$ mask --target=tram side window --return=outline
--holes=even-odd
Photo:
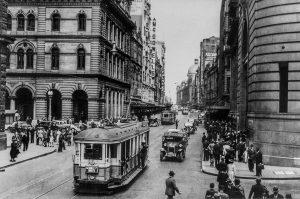
[[[164,118],[168,118],[169,115],[168,114],[164,114],[163,118],[164,116]]]
[[[117,158],[117,144],[111,144],[110,147],[111,158]]]
[[[85,149],[84,158],[87,159],[91,159],[102,160],[102,145],[100,144],[85,144]]]

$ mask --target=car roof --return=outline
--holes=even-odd
[[[164,133],[164,136],[181,137],[184,137],[186,134],[186,132],[180,131],[174,131],[176,132],[170,131],[168,131]]]
[[[178,129],[169,129],[168,132],[180,132],[180,130]]]
[[[189,122],[187,122],[183,125],[186,126],[193,126],[193,124]]]

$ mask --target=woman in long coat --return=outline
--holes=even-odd
[[[19,150],[17,145],[16,140],[12,140],[14,141],[11,143],[11,148],[10,152],[11,160],[9,161],[14,162],[15,162],[15,159],[19,153]]]

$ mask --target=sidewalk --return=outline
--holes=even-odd
[[[34,143],[29,143],[28,150],[23,152],[23,148],[20,148],[20,152],[21,152],[16,159],[16,162],[10,162],[10,152],[11,138],[12,134],[11,133],[7,133],[7,144],[8,148],[6,150],[2,151],[0,151],[0,170],[2,170],[8,167],[10,167],[14,165],[34,159],[51,154],[55,152],[57,148],[57,145],[54,145],[54,147],[48,147],[38,146]]]
[[[265,169],[263,170],[262,171],[262,179],[265,180],[300,180],[300,168],[290,167],[285,167],[271,166],[265,165]],[[250,172],[248,168],[248,164],[247,163],[237,162],[235,160],[236,169],[237,167],[237,172],[236,177],[242,179],[256,179],[255,173],[255,169],[254,168],[254,172]],[[202,172],[206,174],[218,176],[218,170],[214,167],[210,167],[210,165],[209,161],[202,161]]]

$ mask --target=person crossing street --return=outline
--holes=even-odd
[[[176,192],[180,195],[181,193],[176,185],[176,180],[175,182],[174,175],[175,175],[174,171],[171,170],[169,173],[169,177],[165,180],[166,187],[165,191],[165,195],[167,195],[167,199],[173,199],[175,195],[175,191]]]

